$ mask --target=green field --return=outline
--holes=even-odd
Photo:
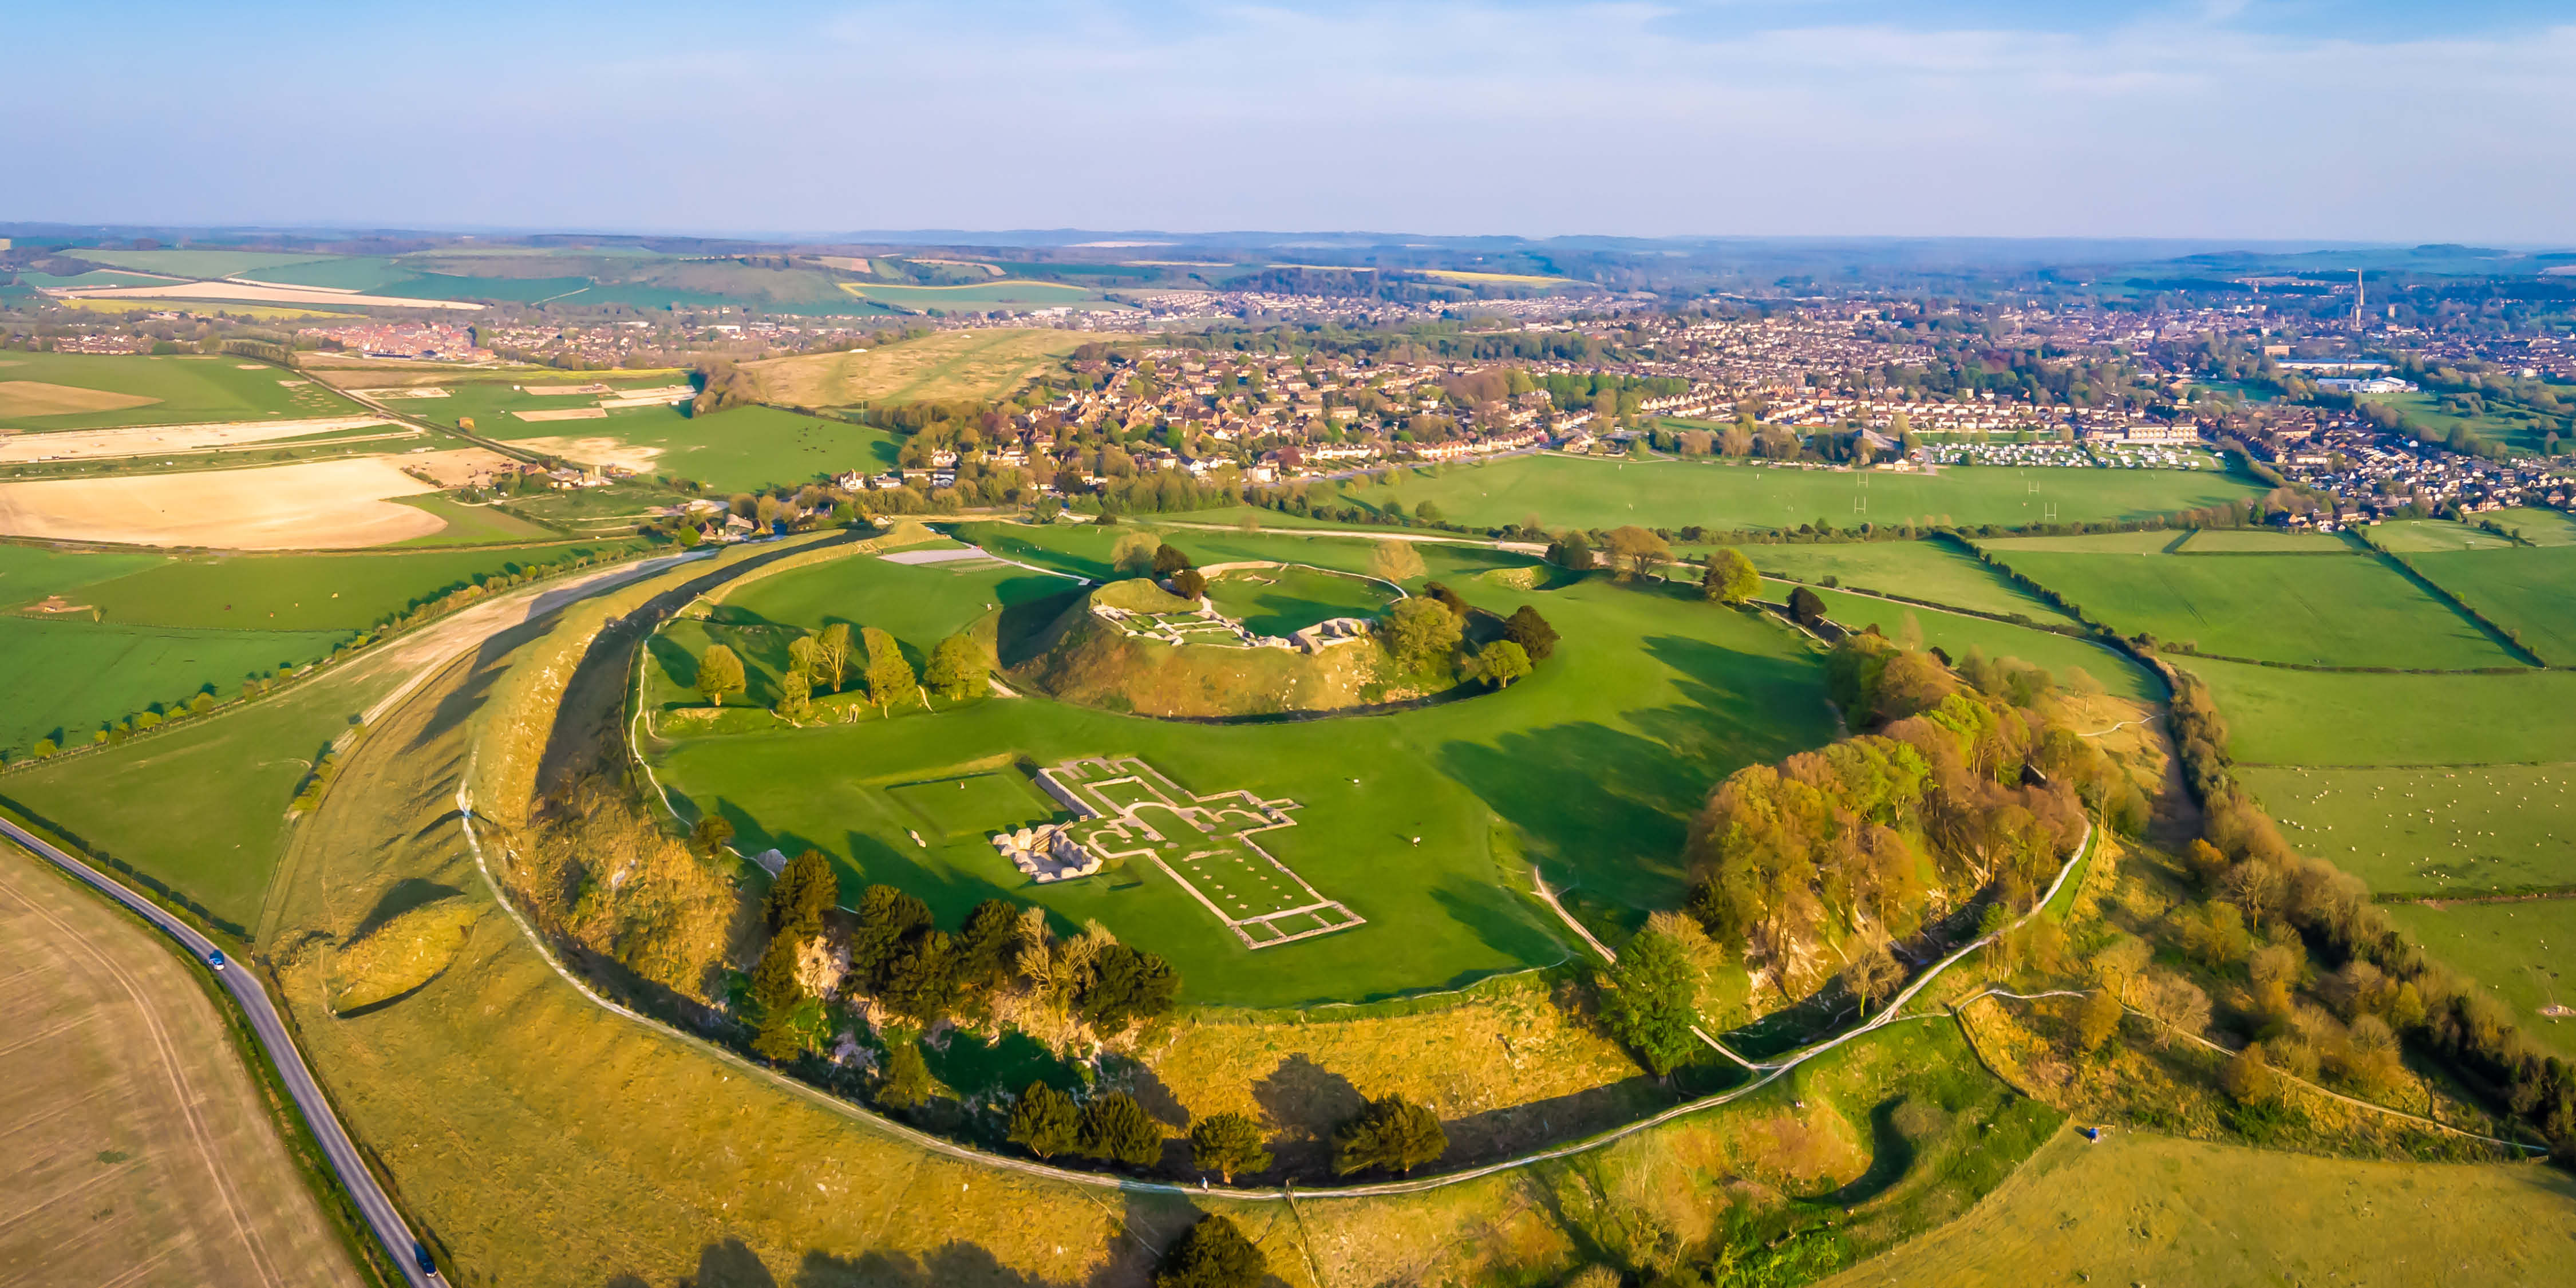
[[[1711,784],[1734,768],[1826,741],[1832,733],[1815,654],[1779,625],[1663,592],[1594,578],[1561,590],[1518,593],[1478,582],[1463,588],[1475,604],[1500,612],[1535,602],[1565,638],[1537,675],[1500,693],[1389,716],[1209,727],[1114,715],[1033,697],[985,700],[948,712],[831,728],[681,741],[659,759],[661,780],[690,813],[713,810],[734,820],[743,849],[823,847],[865,880],[905,885],[953,921],[978,899],[1002,894],[1043,903],[1074,924],[1091,917],[1175,960],[1193,999],[1263,1006],[1387,996],[1562,959],[1563,931],[1527,897],[1516,854],[1537,860],[1587,922],[1618,934],[1680,893],[1683,829]],[[1247,790],[1300,802],[1297,827],[1265,835],[1265,845],[1321,891],[1370,919],[1360,928],[1254,953],[1158,872],[1127,870],[1056,886],[1028,885],[981,839],[922,849],[905,834],[919,824],[887,787],[985,770],[998,757],[1052,764],[1084,755],[1138,755],[1195,793]],[[876,575],[856,558],[781,575],[746,590],[742,604],[831,601],[864,623],[877,611],[865,597],[803,586]],[[988,602],[960,594],[932,633],[955,629]]]
[[[696,418],[653,408],[611,413],[607,419],[527,424],[509,418],[500,436],[516,441],[542,437],[581,438],[606,437],[652,454],[648,472],[674,478],[690,478],[718,492],[743,491],[773,485],[798,485],[852,469],[875,473],[894,467],[901,439],[887,431],[803,415],[765,406],[744,406]]]
[[[245,930],[256,927],[272,873],[293,825],[285,813],[316,756],[349,726],[354,715],[405,676],[373,673],[362,676],[336,676],[133,743],[22,769],[0,779],[0,797],[72,830],[85,845],[166,883],[203,908]]]
[[[1491,528],[1536,516],[1550,528],[1640,526],[1781,529],[1822,521],[1839,528],[1912,522],[2010,526],[2055,521],[2134,520],[2261,494],[2259,486],[2216,472],[1977,467],[1948,469],[1937,476],[1870,471],[1809,470],[1711,462],[1648,462],[1543,456],[1443,467],[1435,477],[1416,471],[1399,471],[1388,484],[1351,489],[1350,499],[1381,510],[1433,501],[1448,520]]]
[[[54,354],[20,351],[0,360],[0,382],[24,382],[152,401],[133,405],[27,415],[34,405],[18,400],[0,383],[0,428],[25,431],[106,428],[122,426],[222,422],[361,414],[364,410],[316,382],[290,375],[275,367],[228,356],[147,356]]]
[[[2378,546],[2400,554],[2511,549],[2515,544],[2508,539],[2466,524],[2445,520],[2394,520],[2375,525],[2368,530],[2369,539]]]
[[[2205,679],[2230,727],[2232,754],[2242,762],[2321,765],[2441,765],[2576,761],[2576,724],[2545,714],[2576,710],[2576,672],[2536,671],[2497,675],[2444,675],[2311,672],[2178,657],[2172,661]]]
[[[530,376],[518,381],[461,381],[435,386],[449,391],[445,398],[378,398],[388,406],[451,428],[461,428],[460,419],[471,418],[475,423],[473,432],[483,437],[508,440],[548,436],[579,437],[610,436],[650,428],[669,429],[669,423],[685,420],[685,412],[671,407],[645,407],[609,410],[599,419],[528,422],[510,413],[596,409],[600,395],[543,395],[520,392],[520,383],[541,388],[605,383],[617,390],[645,390],[687,384],[685,377],[672,373],[641,379],[592,379],[585,373],[563,373],[549,376]]]
[[[2422,575],[2498,625],[2517,634],[2521,642],[2549,665],[2576,665],[2576,545],[2503,550],[2455,551],[2410,555],[2407,560]]]
[[[1276,560],[1356,573],[1370,573],[1375,542],[1365,538],[1303,535],[1293,530],[1251,532],[1129,524],[1110,526],[1060,524],[1046,527],[986,522],[957,525],[957,535],[998,555],[1094,580],[1112,580],[1119,576],[1109,560],[1119,535],[1144,528],[1184,551],[1199,565],[1258,560]],[[1475,587],[1486,584],[1480,577],[1496,570],[1534,567],[1539,562],[1532,556],[1481,546],[1425,542],[1411,545],[1424,562],[1425,575],[1405,583],[1413,591],[1430,580],[1440,580],[1481,603]]]
[[[178,704],[208,687],[227,697],[250,675],[300,665],[326,653],[346,635],[335,631],[214,630],[94,624],[84,620],[39,621],[20,616],[0,616],[0,665],[20,679],[18,696],[0,710],[0,748],[22,755],[41,737],[86,744],[103,722],[119,720],[155,704]]]
[[[407,505],[439,517],[447,526],[437,533],[393,543],[393,548],[412,548],[525,543],[563,540],[563,533],[537,524],[496,505],[462,503],[442,494],[424,494],[416,496],[389,499],[395,504]],[[568,495],[563,493],[546,493],[546,498]],[[530,497],[531,502],[545,498]]]
[[[2193,531],[2175,552],[2197,555],[2231,553],[2303,554],[2348,553],[2364,548],[2356,538],[2344,533],[2297,533],[2258,528],[2238,529],[2217,528]]]
[[[2459,670],[2516,665],[2519,660],[2472,621],[2416,586],[2399,569],[2362,554],[2222,555],[2090,554],[1998,548],[1997,558],[2125,634],[2150,633],[2161,642],[2188,643],[2212,655],[2311,665]]]
[[[2454,429],[2464,427],[2476,436],[2500,445],[2538,453],[2553,427],[2548,419],[2505,403],[2491,403],[2485,415],[2465,416],[2442,409],[2442,394],[2429,391],[2365,396],[2367,401],[2393,407],[2402,412],[2410,423],[2428,427],[2446,436]]]
[[[352,631],[370,626],[422,599],[485,575],[613,548],[619,543],[589,541],[514,548],[409,550],[383,553],[186,556],[87,586],[77,599],[97,608],[108,625],[212,627],[273,631]],[[58,558],[87,560],[96,556],[69,555]]]
[[[2576,943],[2576,900],[2560,898],[2477,904],[2396,904],[2389,908],[2401,928],[2435,957],[2464,973],[2513,1007],[2523,1032],[2566,1057],[2576,1058],[2576,1015],[2548,1009],[2576,1005],[2576,980],[2566,968]]]
[[[2302,851],[2329,859],[2366,882],[2375,893],[2473,896],[2576,884],[2576,764],[2540,764],[2434,768],[2323,768],[2268,766],[2243,769],[2239,775]]]
[[[2063,613],[2017,587],[1992,567],[1951,545],[1932,541],[1793,545],[1751,545],[1740,550],[1764,574],[1817,585],[1830,575],[1842,586],[1936,602],[1980,612],[2024,616],[2039,622],[2072,623]]]
[[[1373,617],[1389,609],[1395,596],[1380,583],[1351,576],[1287,566],[1264,569],[1247,568],[1220,574],[1208,584],[1208,597],[1216,610],[1239,621],[1256,634],[1282,636],[1327,619],[1346,616]]]
[[[2576,516],[2556,510],[2516,507],[2493,512],[2482,517],[2495,520],[2527,541],[2540,546],[2559,546],[2576,545]]]
[[[1088,288],[1066,284],[1021,280],[1001,280],[987,283],[955,286],[924,286],[845,283],[842,288],[855,297],[908,310],[951,309],[976,309],[998,304],[1067,305],[1096,304],[1100,297]]]
[[[1926,645],[1938,647],[1955,659],[1964,659],[1972,648],[1994,658],[2015,658],[2049,670],[2066,683],[2077,669],[2099,682],[2107,692],[2123,698],[2147,703],[2162,701],[2162,684],[2140,664],[2109,647],[2057,633],[1828,589],[1817,589],[1831,620],[1856,629],[1874,625],[1890,639],[1902,639],[1909,619]],[[1764,594],[1767,599],[1784,600],[1793,589],[1788,583],[1768,582]]]
[[[211,249],[149,250],[78,249],[62,252],[69,257],[121,268],[182,277],[210,279],[248,275],[264,280],[290,281],[261,277],[261,270],[335,259],[328,255]]]
[[[36,546],[0,543],[0,608],[13,608],[92,584],[138,572],[168,562],[167,556],[137,553],[73,553]]]

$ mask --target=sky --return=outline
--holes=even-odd
[[[778,234],[880,229],[1325,230],[1524,235],[2120,236],[2576,244],[2576,4],[2511,1],[2277,0],[2108,4],[2085,0],[1670,0],[1660,3],[1470,0],[1201,3],[1190,0],[931,0],[841,4],[465,3],[407,6],[134,3],[30,6],[16,11],[0,221]]]

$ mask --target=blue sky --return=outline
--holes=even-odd
[[[181,5],[32,6],[15,13],[3,220],[765,232],[877,228],[1360,229],[1455,233],[2055,235],[2576,243],[2576,6],[2513,0],[2417,4],[2298,0],[2163,4],[1845,0],[1435,0],[1302,4],[985,0],[845,4]]]

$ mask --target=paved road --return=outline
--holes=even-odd
[[[236,965],[214,973],[216,981],[237,1001],[340,1180],[408,1282],[418,1286],[445,1284],[443,1278],[422,1274],[414,1261],[414,1236],[361,1157],[303,1061],[269,996],[250,969]],[[179,919],[107,875],[5,819],[0,819],[0,834],[126,906],[184,945],[202,964],[217,946]]]

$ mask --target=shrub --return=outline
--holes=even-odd
[[[1189,1229],[1166,1253],[1153,1276],[1154,1288],[1256,1288],[1269,1278],[1266,1257],[1227,1216],[1210,1213]]]
[[[1335,1172],[1346,1175],[1373,1167],[1405,1173],[1422,1164],[1434,1161],[1447,1149],[1445,1132],[1432,1111],[1393,1095],[1367,1103],[1362,1112],[1333,1133]]]
[[[1230,1184],[1234,1174],[1258,1172],[1270,1166],[1273,1155],[1265,1148],[1260,1126],[1244,1114],[1222,1113],[1201,1120],[1193,1125],[1190,1135],[1194,1166],[1203,1171],[1216,1171],[1223,1182]]]
[[[1153,1164],[1160,1158],[1164,1133],[1130,1095],[1114,1092],[1097,1097],[1082,1109],[1077,1136],[1077,1150],[1086,1156],[1141,1167]]]
[[[1022,1146],[1042,1160],[1073,1149],[1078,1145],[1081,1120],[1080,1111],[1069,1096],[1040,1081],[1031,1083],[1012,1112],[1007,1139]]]

